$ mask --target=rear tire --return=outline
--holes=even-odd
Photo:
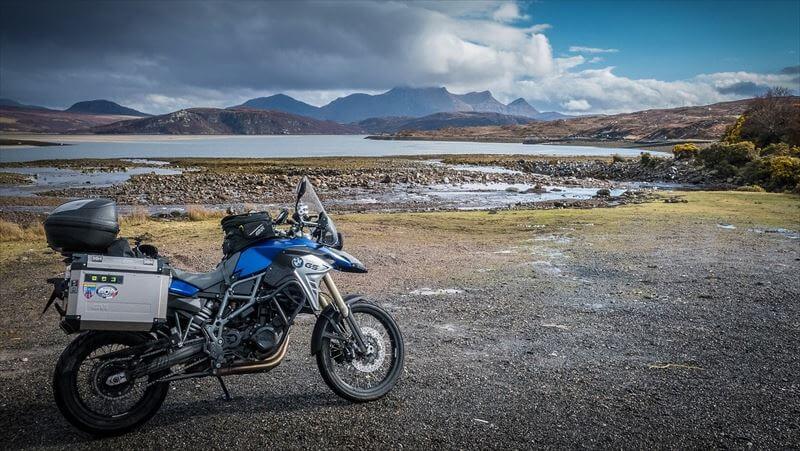
[[[327,337],[322,339],[321,348],[316,354],[318,368],[325,383],[339,396],[350,401],[359,403],[376,400],[384,396],[395,386],[403,370],[404,358],[404,344],[402,335],[396,323],[389,313],[374,304],[362,301],[350,304],[351,313],[362,330],[362,334],[375,350],[377,357],[355,357],[350,360],[343,358],[340,343]],[[374,379],[375,383],[362,387],[354,383],[362,377],[367,381]],[[323,333],[334,333],[334,324],[328,320]],[[383,331],[378,331],[378,325],[382,326]],[[356,375],[350,380],[349,374]],[[384,361],[388,362],[388,366],[383,364]]]
[[[53,381],[53,387],[56,404],[66,419],[79,430],[98,436],[108,436],[121,434],[136,428],[147,421],[157,412],[167,395],[169,382],[160,383],[147,387],[150,379],[126,382],[112,386],[106,383],[106,375],[118,371],[114,368],[103,367],[114,363],[98,361],[93,364],[92,353],[97,352],[102,355],[115,348],[132,347],[143,343],[150,339],[147,335],[128,332],[110,332],[90,331],[81,334],[63,351],[56,365]],[[124,408],[119,412],[98,412],[97,409],[110,408],[123,401],[132,402],[130,408]]]

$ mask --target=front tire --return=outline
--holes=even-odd
[[[53,381],[54,396],[59,409],[67,420],[78,429],[97,436],[106,436],[122,434],[139,426],[148,420],[158,411],[168,392],[168,383],[148,384],[155,376],[120,383],[111,379],[125,368],[114,359],[104,360],[97,358],[104,354],[144,343],[149,339],[148,335],[128,332],[109,332],[89,331],[80,335],[62,352],[55,369]]]
[[[378,399],[386,395],[396,384],[403,370],[404,358],[404,344],[402,335],[396,323],[389,313],[374,304],[361,301],[350,304],[350,311],[372,352],[362,356],[356,355],[353,346],[329,337],[339,335],[336,323],[328,321],[324,329],[321,347],[316,354],[317,365],[323,380],[338,396],[353,402],[366,402]],[[344,326],[347,322],[343,320],[339,326]]]

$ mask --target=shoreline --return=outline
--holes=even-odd
[[[641,142],[621,140],[583,139],[559,139],[531,141],[525,138],[479,137],[460,137],[456,136],[442,137],[417,136],[373,135],[198,135],[142,134],[131,135],[127,134],[111,135],[3,133],[0,136],[0,147],[9,150],[33,146],[60,146],[75,143],[132,143],[156,140],[173,142],[212,139],[257,139],[273,137],[351,136],[363,136],[363,139],[377,141],[441,142],[494,144],[516,144],[591,147],[597,148],[642,149],[647,151],[670,152],[675,144],[688,143],[704,144],[711,141],[689,139],[658,142]]]
[[[448,136],[444,137],[377,135],[367,135],[365,139],[381,141],[412,141],[435,142],[463,142],[498,143],[537,145],[574,146],[604,148],[637,149],[667,153],[671,153],[673,145],[685,143],[706,144],[716,142],[712,140],[691,139],[654,142],[643,142],[620,140],[567,139],[538,140],[534,142],[526,138],[478,137],[468,137]]]

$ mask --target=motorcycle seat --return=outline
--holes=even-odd
[[[234,271],[240,254],[236,253],[222,262],[212,271],[204,273],[194,273],[174,268],[171,269],[173,278],[180,280],[196,287],[202,291],[207,291],[213,287],[218,289],[222,282],[227,280],[230,281]]]
[[[224,281],[223,268],[219,267],[212,271],[205,273],[193,273],[176,269],[172,269],[172,273],[173,277],[203,290]]]

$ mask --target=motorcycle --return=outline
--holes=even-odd
[[[227,399],[231,398],[222,377],[268,371],[279,365],[287,353],[291,328],[298,314],[316,315],[310,349],[323,380],[334,393],[354,403],[381,399],[395,386],[402,372],[404,360],[403,337],[394,319],[382,308],[358,295],[342,296],[331,276],[331,270],[366,274],[364,264],[342,250],[343,239],[306,177],[297,185],[293,215],[285,208],[273,219],[266,213],[230,216],[223,220],[223,228],[229,228],[223,248],[225,257],[212,272],[197,274],[170,268],[165,321],[155,322],[149,331],[111,330],[83,330],[65,349],[56,363],[53,386],[56,404],[67,420],[77,428],[94,435],[117,435],[138,427],[154,416],[166,398],[170,382],[193,378],[216,377]],[[45,310],[56,300],[65,300],[78,282],[69,280],[69,270],[64,277],[49,280],[56,286]],[[117,294],[113,284],[83,289],[88,297],[95,295],[111,298]],[[156,247],[137,242],[132,255],[158,259]],[[74,324],[75,318],[55,303],[63,318],[60,326],[69,333],[82,329]],[[66,263],[75,263],[68,253]]]

